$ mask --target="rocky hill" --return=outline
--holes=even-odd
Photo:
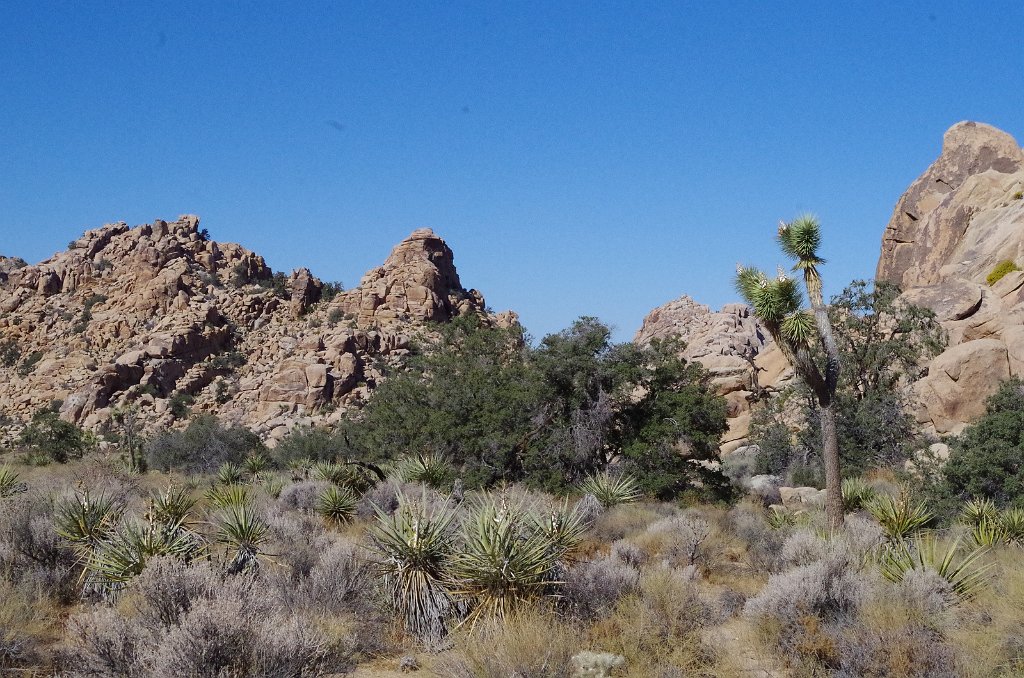
[[[999,381],[1012,376],[1024,376],[1024,272],[1013,270],[991,285],[987,278],[1003,262],[1014,262],[1009,268],[1024,266],[1024,152],[1010,135],[982,123],[960,122],[945,132],[941,155],[899,199],[884,234],[876,278],[900,284],[909,300],[934,310],[949,336],[949,348],[930,363],[928,376],[916,384],[918,421],[938,433],[955,433],[984,412],[984,399],[996,390]]]
[[[728,453],[744,444],[749,428],[752,402],[760,396],[763,389],[776,389],[791,378],[791,372],[780,351],[775,349],[770,337],[746,305],[735,303],[726,305],[717,312],[685,295],[653,310],[646,316],[634,339],[636,344],[647,345],[654,339],[680,338],[685,344],[682,357],[698,362],[711,373],[715,391],[727,399],[729,431],[722,438],[722,452]]]
[[[272,440],[297,423],[329,422],[367,398],[388,365],[402,361],[414,336],[426,331],[427,321],[445,321],[458,315],[486,313],[481,294],[462,287],[449,246],[429,229],[417,230],[396,246],[383,265],[369,270],[356,288],[338,293],[302,268],[288,276],[273,273],[262,257],[238,245],[213,242],[199,226],[198,216],[184,216],[173,222],[158,221],[131,229],[123,222],[88,231],[62,252],[36,265],[0,256],[0,415],[7,417],[9,433],[40,408],[59,400],[61,416],[92,430],[103,429],[117,408],[135,407],[148,427],[173,425],[184,406],[248,426]],[[514,322],[512,315],[494,321]]]

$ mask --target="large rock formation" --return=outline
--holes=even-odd
[[[984,399],[996,390],[1000,379],[1024,375],[1024,273],[1016,271],[990,286],[985,279],[1000,262],[1009,260],[1024,268],[1024,152],[1010,136],[990,126],[971,122],[960,122],[946,131],[941,155],[899,200],[883,236],[876,277],[901,285],[908,301],[933,309],[949,335],[949,348],[931,363],[927,377],[917,383],[917,417],[924,426],[940,434],[955,433],[984,412]]]
[[[722,452],[727,453],[743,445],[749,429],[751,402],[760,396],[763,390],[777,385],[790,375],[787,363],[746,305],[734,303],[726,305],[718,312],[685,296],[654,309],[646,316],[633,341],[640,345],[647,345],[654,339],[678,338],[686,344],[681,357],[698,362],[711,373],[716,392],[727,399],[729,429],[722,440]]]
[[[194,398],[193,409],[249,426],[270,438],[279,437],[296,423],[331,422],[366,399],[387,368],[401,363],[412,336],[427,331],[424,320],[443,321],[464,313],[485,313],[482,295],[462,288],[448,246],[428,229],[420,229],[398,245],[382,267],[371,269],[360,286],[342,293],[329,302],[320,302],[323,284],[304,268],[280,282],[260,256],[238,245],[210,242],[195,216],[185,216],[174,222],[157,221],[131,229],[123,222],[88,231],[65,251],[33,267],[9,258],[0,259],[0,345],[6,364],[0,364],[0,412],[22,422],[39,408],[59,399],[63,418],[98,431],[107,426],[116,408],[136,406],[147,427],[175,426],[172,399]]]

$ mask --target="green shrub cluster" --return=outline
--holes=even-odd
[[[996,265],[986,278],[986,282],[990,286],[995,284],[1009,273],[1021,270],[1012,260],[1003,260]]]

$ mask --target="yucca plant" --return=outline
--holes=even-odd
[[[113,499],[102,494],[94,496],[88,489],[57,502],[54,513],[54,521],[57,534],[69,541],[79,551],[87,553],[94,549],[113,532],[123,512],[123,507]]]
[[[8,498],[23,490],[23,485],[19,482],[20,476],[12,469],[8,465],[0,466],[0,499]]]
[[[399,508],[391,515],[376,507],[376,523],[370,532],[373,548],[379,557],[377,565],[384,593],[392,606],[402,618],[407,631],[424,640],[437,640],[447,633],[448,623],[456,616],[456,605],[448,587],[451,581],[450,562],[453,549],[453,521],[456,514],[446,505],[427,511],[427,497],[425,491],[421,502],[413,502],[399,493]]]
[[[326,519],[337,524],[346,523],[353,519],[356,514],[358,499],[357,495],[349,488],[332,485],[323,490],[317,498],[316,511]]]
[[[1007,543],[1018,546],[1024,546],[1024,508],[1013,508],[1005,511],[999,516],[999,522],[1005,534],[1005,539]]]
[[[232,504],[224,507],[215,519],[216,530],[215,535],[216,542],[226,546],[233,554],[227,569],[228,573],[235,574],[247,569],[259,567],[259,558],[267,555],[261,549],[268,539],[269,525],[247,504]]]
[[[277,476],[266,476],[263,481],[263,487],[268,496],[274,499],[278,499],[285,486],[285,481],[281,478]]]
[[[607,509],[620,504],[635,502],[642,496],[637,481],[630,474],[612,475],[607,470],[586,477],[578,486],[579,491],[584,494],[591,494]]]
[[[543,595],[552,582],[551,574],[562,554],[550,537],[529,521],[521,507],[508,505],[503,496],[500,502],[485,494],[471,504],[461,532],[462,546],[452,557],[452,572],[457,582],[456,594],[467,598],[473,606],[468,621],[472,624],[481,618],[505,618],[528,603]]]
[[[253,453],[245,459],[242,465],[247,472],[254,477],[257,477],[270,468],[270,460],[266,455],[259,453]]]
[[[218,468],[216,476],[217,482],[222,485],[233,485],[241,482],[244,477],[244,473],[242,467],[232,462],[226,462]]]
[[[428,453],[423,453],[400,460],[394,470],[394,475],[403,482],[422,483],[436,489],[444,489],[448,487],[454,478],[454,469],[449,459],[443,455],[436,455]]]
[[[992,523],[996,523],[999,517],[999,511],[994,502],[988,498],[976,498],[966,502],[962,511],[962,517],[963,521],[970,525],[979,525],[984,522]]]
[[[187,562],[199,556],[203,550],[203,544],[198,535],[186,529],[182,522],[162,523],[155,520],[143,521],[128,521],[102,542],[87,561],[87,567],[92,583],[107,591],[117,590],[144,570],[149,559],[160,556],[172,556]]]
[[[986,547],[979,547],[959,558],[960,539],[954,542],[942,554],[939,550],[938,541],[933,534],[919,535],[911,540],[900,540],[889,544],[883,552],[880,561],[881,572],[889,581],[900,582],[908,571],[918,569],[929,569],[948,581],[959,600],[968,600],[974,597],[988,581],[988,574],[991,564],[982,564],[977,561],[988,551]]]
[[[356,465],[333,462],[316,462],[311,468],[311,473],[315,479],[327,481],[341,487],[347,487],[357,492],[365,490],[370,484],[363,471]]]
[[[164,525],[184,524],[197,503],[191,492],[187,487],[170,485],[163,493],[155,493],[151,496],[150,511],[154,520]]]
[[[313,468],[316,463],[311,457],[303,457],[289,461],[288,467],[292,472],[292,476],[294,480],[303,479],[308,479]]]
[[[870,501],[874,499],[877,495],[876,491],[862,478],[855,477],[844,479],[842,483],[842,494],[844,510],[848,512],[856,511],[862,509]]]
[[[970,533],[972,540],[977,546],[984,547],[991,547],[1004,544],[1008,541],[1006,532],[1001,524],[998,520],[988,519],[984,519],[973,525]]]
[[[547,511],[532,515],[536,530],[547,538],[561,559],[571,559],[574,553],[578,549],[589,526],[585,516],[575,506],[570,508],[566,499],[562,504],[556,506]]]
[[[783,508],[771,507],[765,514],[766,521],[770,528],[777,530],[783,529],[788,527],[795,526],[797,522],[796,517],[789,511]]]
[[[251,501],[250,489],[244,485],[231,484],[227,485],[217,485],[209,489],[206,494],[206,499],[214,506],[218,508],[227,508],[233,506],[243,506],[248,505]]]
[[[880,495],[867,502],[866,508],[879,523],[890,540],[903,540],[924,528],[931,522],[933,517],[923,502],[915,502],[910,492],[905,487],[898,496]]]

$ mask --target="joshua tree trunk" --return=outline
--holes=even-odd
[[[841,365],[838,348],[834,337],[830,320],[822,298],[820,278],[816,274],[804,276],[815,319],[817,329],[826,353],[826,361],[824,378],[817,396],[819,406],[822,437],[822,450],[826,481],[826,515],[831,529],[839,529],[844,523],[844,512],[842,498],[840,460],[834,406],[834,400]]]

